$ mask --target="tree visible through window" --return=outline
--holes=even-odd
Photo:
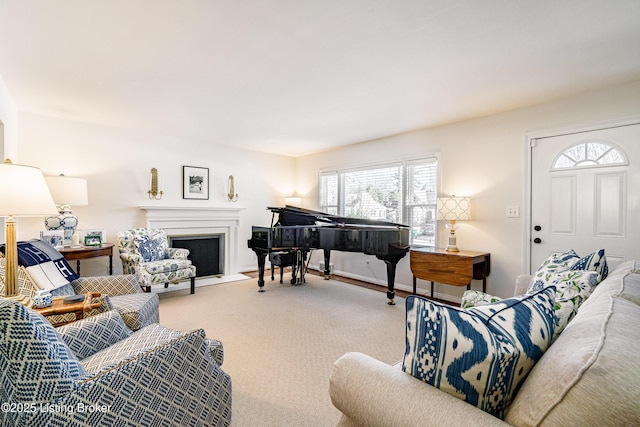
[[[555,158],[552,169],[563,169],[604,166],[623,165],[628,163],[625,154],[619,149],[612,144],[604,140],[587,140],[574,145],[566,149]]]
[[[325,212],[347,217],[381,220],[410,225],[412,244],[435,246],[436,220],[435,214],[437,195],[437,158],[431,157],[404,162],[397,162],[365,168],[320,172],[319,182],[320,209]]]

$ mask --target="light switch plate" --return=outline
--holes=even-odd
[[[519,207],[518,206],[514,206],[512,207],[507,207],[506,210],[506,217],[509,218],[516,218],[520,217]]]

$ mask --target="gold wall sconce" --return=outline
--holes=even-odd
[[[148,193],[149,199],[153,199],[160,200],[164,194],[162,190],[165,182],[162,182],[162,185],[159,190],[158,183],[158,172],[156,168],[151,168],[150,175],[150,188],[147,193]]]
[[[227,197],[229,201],[235,202],[237,201],[239,196],[238,195],[235,183],[235,179],[233,175],[230,175],[228,179],[228,192]]]

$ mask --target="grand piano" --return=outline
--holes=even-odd
[[[362,253],[375,256],[386,263],[387,271],[387,289],[388,304],[393,305],[395,295],[394,286],[397,263],[409,252],[409,226],[385,221],[342,217],[287,205],[283,207],[268,207],[272,212],[272,222],[270,227],[252,226],[252,238],[248,242],[248,246],[256,253],[258,260],[259,292],[264,292],[264,276],[265,262],[267,255],[280,265],[292,265],[292,284],[305,282],[304,276],[309,252],[314,249],[322,249],[324,253],[324,275],[327,281],[330,277],[330,254],[332,250]]]

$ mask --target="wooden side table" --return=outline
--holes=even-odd
[[[101,296],[101,292],[92,292],[85,294],[85,300],[79,302],[69,303],[64,302],[64,297],[54,297],[52,303],[49,307],[39,308],[34,308],[32,309],[44,316],[60,315],[62,314],[75,313],[76,317],[75,321],[83,319],[84,313],[100,307],[102,303],[99,301],[94,301],[93,299]],[[52,325],[56,327],[72,322],[70,321],[54,323]]]
[[[76,273],[80,276],[80,260],[106,256],[109,256],[109,264],[108,269],[109,275],[113,275],[113,250],[114,244],[108,243],[104,243],[100,246],[82,246],[77,248],[67,247],[58,250],[64,256],[67,261],[71,261],[76,260]]]
[[[417,248],[410,251],[410,266],[413,276],[413,293],[416,294],[416,278],[431,281],[431,297],[433,297],[434,289],[434,282],[457,286],[466,286],[469,290],[472,279],[483,281],[483,292],[486,292],[486,280],[490,272],[490,253],[484,252],[468,251],[448,252],[444,249]]]

